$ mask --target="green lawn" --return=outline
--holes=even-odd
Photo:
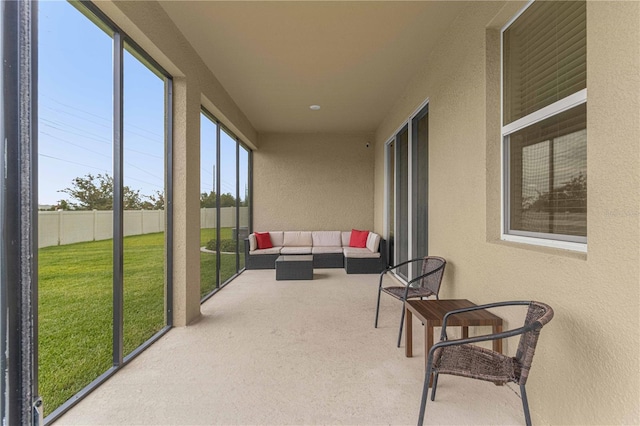
[[[39,391],[45,403],[45,416],[60,405],[109,368],[112,362],[112,240],[42,248],[39,252],[39,310],[38,314],[39,370]]]
[[[216,285],[215,276],[216,278],[216,254],[201,252],[200,257],[201,260],[200,273],[201,278],[200,283],[200,296],[203,297],[215,289]],[[220,282],[222,283],[231,277],[236,271],[235,255],[222,253],[221,256],[221,265]],[[201,247],[204,247],[209,240],[216,238],[216,234],[215,229],[201,229]],[[232,239],[232,228],[221,228],[221,240]],[[244,241],[240,241],[240,269],[244,268]]]
[[[112,312],[113,306],[112,273],[112,240],[105,240],[42,248],[38,253],[39,295],[38,329],[39,337],[39,391],[45,403],[46,416],[112,366]],[[124,355],[128,354],[148,339],[165,325],[164,309],[164,233],[124,237]],[[209,293],[215,286],[216,254],[201,253],[201,296]],[[235,255],[221,254],[221,282],[235,274]],[[202,229],[201,234],[202,247],[216,235],[214,229]],[[232,238],[231,228],[222,229],[222,239]]]

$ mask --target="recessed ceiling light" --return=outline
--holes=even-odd
[[[316,104],[312,105],[309,107],[310,109],[315,111],[320,110],[321,107],[318,105],[314,105]]]

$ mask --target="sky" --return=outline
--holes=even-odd
[[[65,1],[39,2],[38,95],[39,205],[56,205],[60,199],[71,200],[68,195],[59,191],[72,186],[73,178],[100,174],[113,176],[113,92],[112,37],[93,23]],[[142,195],[153,195],[158,191],[163,192],[165,171],[164,149],[164,81],[125,49],[124,61],[124,184]],[[201,126],[202,153],[201,192],[209,192],[212,188],[215,157],[215,125],[210,122]],[[235,193],[235,142],[221,131],[221,193]],[[248,174],[246,156],[241,149],[241,164],[240,193],[243,198]]]
[[[200,128],[201,136],[201,193],[208,193],[215,189],[214,168],[216,152],[216,125],[210,118],[201,113],[201,124]],[[235,162],[236,154],[236,144],[234,139],[221,128],[220,135],[220,154],[221,158],[220,167],[221,183],[220,181],[221,194],[229,193],[235,194],[236,190],[235,186],[236,178]],[[239,167],[240,195],[241,199],[245,198],[246,189],[248,178],[248,158],[247,151],[240,149]]]

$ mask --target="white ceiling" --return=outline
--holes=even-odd
[[[411,77],[426,64],[428,54],[441,37],[445,36],[448,26],[467,3],[452,1],[422,1],[414,2],[392,1],[300,1],[296,2],[192,1],[160,1],[164,9],[247,117],[258,132],[309,133],[313,132],[342,133],[373,132],[403,91]],[[311,104],[321,105],[319,112],[308,109]]]

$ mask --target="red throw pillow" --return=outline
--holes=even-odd
[[[369,231],[364,231],[352,229],[350,239],[349,246],[357,248],[365,248],[369,233]]]
[[[270,234],[267,232],[261,233],[255,232],[256,240],[258,249],[265,249],[272,248],[273,246],[271,241]]]

